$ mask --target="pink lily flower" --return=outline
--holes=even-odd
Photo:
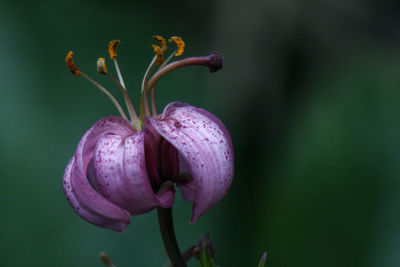
[[[127,93],[116,59],[116,46],[120,41],[111,41],[109,47],[110,58],[114,61],[119,79],[118,80],[109,74],[103,58],[98,59],[98,71],[110,77],[123,92],[130,116],[129,120],[118,103],[106,89],[85,74],[79,71],[72,60],[72,51],[67,55],[66,62],[72,73],[77,76],[83,76],[108,95],[121,113],[121,117],[108,117],[100,119],[86,132],[80,141],[75,153],[66,168],[63,179],[63,186],[67,199],[74,210],[85,220],[95,225],[122,232],[130,222],[131,215],[138,215],[146,213],[157,207],[168,208],[172,206],[174,201],[175,186],[179,188],[184,199],[193,203],[192,224],[196,221],[222,199],[227,192],[232,182],[234,169],[234,153],[231,138],[228,131],[221,121],[208,111],[181,102],[173,102],[166,106],[162,114],[157,114],[155,102],[155,85],[160,78],[171,71],[184,66],[197,65],[208,66],[211,72],[217,71],[223,64],[222,56],[215,52],[208,56],[188,58],[167,64],[173,57],[183,53],[184,42],[178,37],[172,37],[169,42],[175,42],[177,48],[165,62],[164,53],[166,49],[166,41],[160,36],[155,37],[161,46],[153,45],[156,54],[145,75],[142,87],[141,110],[139,118],[135,113],[132,103]],[[151,116],[148,100],[148,92],[151,92],[152,106]],[[157,64],[159,67],[152,77],[149,76]]]

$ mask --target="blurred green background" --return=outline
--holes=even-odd
[[[120,66],[129,91],[137,104],[142,76],[153,55],[151,35],[181,35],[187,44],[186,56],[205,55],[216,49],[225,56],[225,67],[219,72],[210,75],[206,69],[196,67],[179,70],[163,79],[158,85],[158,110],[175,99],[210,110],[225,123],[233,138],[236,156],[235,177],[230,191],[224,199],[194,225],[189,225],[191,206],[178,195],[174,211],[177,235],[182,249],[195,243],[200,236],[209,231],[216,250],[215,262],[221,266],[256,266],[263,251],[268,251],[267,266],[400,266],[400,260],[400,4],[395,1],[354,0],[344,1],[257,0],[251,1],[224,0],[186,1],[8,1],[2,0],[0,10],[0,99],[0,158],[0,204],[0,266],[103,266],[97,257],[100,250],[109,253],[118,266],[163,266],[165,259],[155,212],[132,218],[132,223],[123,234],[95,227],[83,221],[69,206],[62,191],[61,181],[64,169],[84,132],[100,118],[118,114],[110,101],[84,79],[71,76],[63,60],[70,49],[75,52],[75,61],[81,70],[101,82],[119,97],[118,90],[104,77],[96,74],[95,63],[98,56],[107,56],[106,46],[111,39],[122,39],[118,50]],[[189,266],[199,266],[193,259]]]

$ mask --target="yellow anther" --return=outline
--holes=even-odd
[[[112,60],[116,58],[117,57],[117,53],[116,52],[117,46],[120,42],[120,40],[114,40],[110,41],[110,42],[108,46],[108,49],[109,55]]]
[[[77,67],[73,61],[72,57],[74,53],[71,50],[67,55],[65,59],[67,66],[73,75],[78,76],[82,75],[81,74]]]
[[[182,39],[182,38],[175,36],[169,38],[169,42],[175,42],[175,43],[177,47],[177,53],[176,51],[175,56],[179,56],[183,54],[185,47],[185,43]]]
[[[165,52],[167,49],[167,44],[166,40],[161,36],[158,35],[151,37],[158,42],[160,46],[160,49],[163,51],[161,52]]]
[[[160,66],[164,61],[164,53],[160,47],[161,46],[155,45],[153,44],[152,46],[157,57],[156,62],[157,66]]]
[[[153,44],[152,46],[157,56],[156,62],[157,66],[160,66],[164,61],[164,53],[167,49],[167,43],[165,39],[162,36],[156,35],[152,37],[155,40],[159,43],[159,45],[155,45]]]
[[[105,59],[103,58],[99,58],[97,61],[97,71],[101,74],[107,74],[108,72],[105,62]]]

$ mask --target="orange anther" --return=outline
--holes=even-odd
[[[65,59],[65,61],[68,67],[72,74],[76,76],[80,76],[81,74],[77,67],[73,61],[72,57],[74,53],[71,50],[67,55]]]
[[[120,40],[113,40],[112,42],[111,40],[108,46],[108,49],[109,55],[112,60],[116,58],[117,57],[117,53],[116,52],[117,46],[120,42]]]
[[[175,36],[171,37],[170,36],[169,42],[175,42],[175,43],[177,47],[177,53],[176,51],[175,56],[179,56],[183,54],[185,48],[185,44],[183,40],[182,39],[182,38]]]

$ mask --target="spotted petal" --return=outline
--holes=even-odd
[[[164,207],[168,207],[172,206],[174,199],[174,192],[170,190],[164,191],[157,195],[154,192],[150,182],[146,166],[144,140],[149,131],[144,130],[128,136],[123,136],[112,134],[103,135],[98,142],[95,150],[94,163],[95,176],[93,180],[97,191],[111,201],[117,204],[127,210],[133,215],[137,215],[145,213],[158,206]],[[154,147],[148,145],[148,150],[153,149],[158,149],[158,143]],[[149,153],[150,158],[153,153]]]
[[[186,171],[190,172],[193,177],[191,181],[184,184],[180,188],[184,198],[188,201],[194,202],[193,211],[191,222],[193,223],[219,201],[226,193],[232,182],[234,169],[233,165],[234,157],[233,145],[228,131],[220,120],[206,110],[194,107],[184,103],[174,102],[166,107],[161,115],[159,120],[149,117],[149,121],[157,132],[169,142],[178,150],[180,160],[179,164],[181,172]]]
[[[127,135],[133,133],[133,129],[126,120],[118,117],[108,117],[100,120],[85,133],[78,146],[75,154],[69,163],[65,171],[63,179],[63,188],[66,195],[67,199],[72,207],[82,218],[91,223],[99,226],[112,229],[118,231],[124,231],[125,227],[130,223],[130,213],[108,200],[95,191],[89,183],[87,177],[87,173],[88,167],[93,157],[97,142],[102,135],[110,133],[122,135]]]

